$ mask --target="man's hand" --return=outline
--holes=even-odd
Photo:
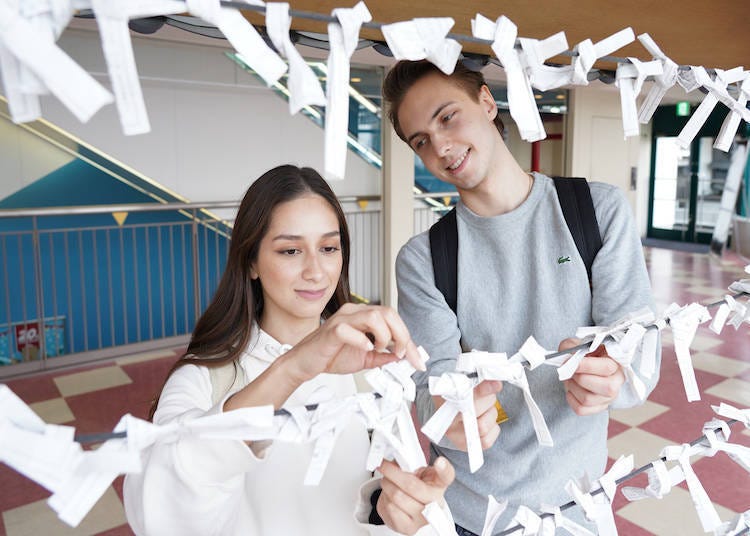
[[[592,415],[606,410],[611,402],[616,399],[625,380],[625,376],[619,364],[607,355],[605,346],[601,345],[594,351],[586,355],[582,360],[573,376],[564,382],[567,402],[578,416]],[[559,346],[559,350],[563,351],[581,344],[581,339],[570,338],[562,341]]]
[[[474,389],[474,402],[477,418],[477,424],[482,448],[486,450],[494,444],[500,433],[500,428],[496,421],[498,414],[495,404],[497,397],[503,386],[503,382],[486,380],[478,384]],[[444,435],[460,450],[467,451],[466,439],[462,417],[461,413],[458,413]],[[442,397],[437,396],[432,398],[436,409],[440,407],[445,401]]]
[[[444,458],[440,457],[435,461],[434,465],[422,468],[413,473],[404,472],[396,463],[384,460],[379,469],[383,476],[381,483],[382,491],[376,507],[378,513],[388,527],[402,534],[412,535],[428,523],[422,515],[422,511],[428,503],[442,501],[446,488],[454,481],[455,473],[452,465]]]

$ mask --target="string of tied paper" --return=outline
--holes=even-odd
[[[673,303],[658,317],[648,308],[627,315],[610,326],[581,327],[575,335],[588,340],[574,348],[559,352],[547,352],[531,335],[518,352],[509,359],[505,353],[492,353],[475,351],[459,354],[455,372],[445,372],[440,377],[429,377],[430,395],[443,397],[445,402],[424,425],[421,431],[437,444],[443,437],[454,417],[460,413],[463,421],[471,473],[477,470],[483,465],[483,456],[474,411],[472,395],[474,387],[483,380],[502,380],[521,389],[531,417],[538,443],[543,446],[553,446],[553,441],[543,416],[531,394],[525,370],[532,370],[542,364],[556,366],[560,382],[571,378],[585,355],[604,345],[608,355],[620,365],[626,377],[625,388],[631,389],[639,401],[645,401],[647,393],[641,377],[651,378],[656,371],[657,333],[669,325],[672,330],[676,358],[688,401],[701,400],[690,353],[690,346],[700,325],[711,319],[707,306],[695,303],[683,306]],[[728,288],[737,294],[709,306],[720,306],[712,325],[713,331],[719,334],[724,324],[729,323],[737,329],[743,323],[750,323],[750,304],[740,302],[737,297],[750,295],[750,278],[733,282]],[[639,374],[632,368],[635,361],[639,362]],[[744,271],[750,273],[750,264]]]
[[[707,94],[678,137],[679,144],[688,146],[719,101],[730,109],[714,147],[727,152],[742,120],[750,122],[747,100],[750,95],[750,72],[739,67],[729,70],[709,69],[699,66],[679,66],[664,53],[647,33],[637,37],[654,59],[645,62],[634,58],[613,58],[609,55],[635,40],[635,33],[628,27],[596,43],[587,38],[573,47],[571,65],[547,65],[547,59],[567,52],[568,44],[563,31],[543,40],[518,37],[518,27],[504,15],[493,21],[478,13],[471,21],[473,37],[449,34],[455,21],[450,17],[422,18],[388,24],[375,23],[363,1],[350,8],[335,8],[330,16],[296,11],[297,16],[328,21],[329,56],[327,62],[327,88],[324,102],[321,86],[288,37],[291,21],[288,3],[265,3],[260,0],[233,1],[209,0],[51,0],[44,2],[23,2],[0,0],[0,68],[12,118],[16,123],[32,121],[42,116],[38,97],[51,92],[82,122],[86,122],[103,106],[115,100],[124,134],[135,135],[151,131],[138,75],[127,23],[132,19],[188,12],[215,25],[247,64],[270,86],[289,70],[290,113],[295,113],[307,105],[326,105],[325,146],[325,175],[330,179],[344,179],[347,152],[348,80],[350,58],[357,46],[361,26],[380,30],[395,59],[427,59],[449,75],[461,53],[461,40],[488,44],[507,74],[509,106],[522,138],[531,142],[546,138],[532,88],[544,91],[569,85],[587,85],[595,62],[603,58],[617,61],[616,83],[620,91],[624,137],[639,135],[639,124],[648,123],[665,92],[676,83],[689,92],[702,87]],[[91,10],[96,18],[114,96],[56,45],[56,41],[77,10]],[[238,10],[264,11],[272,49]],[[636,102],[646,79],[655,81],[639,107]],[[736,98],[730,94],[729,87],[735,87]]]
[[[601,477],[592,484],[586,475],[577,480],[570,480],[564,487],[573,500],[559,507],[542,506],[540,515],[526,506],[521,506],[506,529],[494,536],[522,535],[553,536],[555,528],[564,528],[573,535],[584,536],[592,533],[563,516],[561,512],[577,505],[582,508],[588,520],[595,524],[598,536],[609,536],[617,534],[611,507],[618,485],[646,471],[649,484],[646,488],[622,487],[622,493],[630,501],[652,498],[660,499],[670,492],[673,486],[685,482],[704,530],[722,536],[738,536],[750,528],[750,510],[730,521],[722,523],[704,488],[691,467],[690,456],[713,456],[720,451],[725,452],[745,470],[750,471],[747,462],[750,449],[745,446],[729,443],[730,426],[739,422],[749,427],[750,409],[741,410],[723,403],[712,408],[720,416],[729,417],[727,421],[714,419],[706,423],[703,428],[704,435],[689,444],[669,446],[663,449],[659,459],[632,471],[632,456],[622,457]],[[482,536],[491,536],[500,515],[506,508],[506,502],[499,503],[494,497],[489,496],[487,511]],[[677,462],[673,467],[667,468],[666,462]]]
[[[374,391],[336,400],[324,392],[314,393],[309,405],[273,411],[273,406],[246,408],[161,427],[125,414],[112,433],[75,437],[73,427],[46,424],[5,385],[0,385],[0,460],[53,493],[47,502],[64,522],[76,527],[118,475],[142,471],[140,452],[158,441],[171,442],[186,436],[259,442],[278,441],[314,444],[313,455],[303,483],[316,486],[324,472],[340,430],[350,418],[360,418],[373,433],[366,464],[371,471],[384,459],[395,460],[404,470],[413,471],[426,465],[409,411],[417,390],[411,376],[415,369],[404,360],[368,372],[365,377]],[[674,339],[688,350],[698,324],[705,320],[706,307],[693,304],[683,307],[673,305],[652,324],[644,327],[655,315],[644,310],[629,315],[611,327],[585,328],[580,334],[587,333],[593,339],[568,351],[548,354],[532,337],[510,359],[504,354],[470,352],[459,356],[457,372],[430,379],[432,394],[445,394],[446,402],[422,430],[434,441],[439,441],[455,415],[462,412],[465,422],[476,423],[470,394],[476,384],[484,379],[499,379],[522,389],[541,445],[552,445],[552,438],[528,388],[524,367],[534,368],[542,364],[557,366],[561,381],[575,370],[569,364],[603,342],[624,368],[632,364],[634,352],[641,352],[641,373],[653,373],[654,365],[647,357],[656,344],[649,341],[650,328],[677,327]],[[636,498],[662,496],[675,484],[685,479],[704,526],[727,536],[747,518],[743,517],[721,525],[705,492],[689,466],[690,454],[713,455],[721,450],[750,472],[750,448],[729,443],[729,424],[741,422],[750,430],[750,409],[740,410],[723,403],[715,412],[731,421],[710,421],[704,428],[704,436],[688,445],[664,449],[661,461],[675,460],[680,464],[668,472],[669,482],[661,465],[655,462],[622,476],[633,464],[626,458],[598,480],[598,488],[586,481],[574,481],[567,487],[575,501],[559,507],[541,505],[541,516],[526,507],[519,509],[513,519],[530,534],[552,534],[551,529],[564,528],[575,535],[586,535],[590,532],[564,517],[562,511],[578,503],[602,531],[612,530],[608,515],[615,486],[649,468],[649,486],[643,490],[625,492]],[[724,323],[735,326],[750,322],[747,305],[735,299],[741,294],[750,295],[750,278],[734,282],[729,288],[737,293],[707,307],[720,306],[710,328],[719,334]],[[449,517],[438,504],[430,504],[423,513],[438,535],[453,534]],[[471,470],[477,470],[483,461],[474,427],[465,425]],[[489,535],[508,503],[490,499],[483,534]],[[80,443],[105,441],[95,452],[83,450]],[[423,363],[428,355],[420,348]],[[603,492],[606,497],[593,498]]]

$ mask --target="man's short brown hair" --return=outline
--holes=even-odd
[[[450,75],[446,75],[433,64],[426,60],[414,61],[402,60],[389,70],[384,80],[382,91],[384,104],[389,118],[396,132],[402,140],[406,141],[398,120],[398,111],[407,93],[413,85],[427,75],[435,73],[453,82],[467,93],[474,101],[478,103],[481,87],[487,85],[482,73],[468,68],[461,61],[457,62],[454,72]],[[502,136],[504,127],[499,111],[494,120],[495,125]]]

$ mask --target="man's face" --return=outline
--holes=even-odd
[[[458,190],[470,190],[481,184],[488,175],[496,157],[495,145],[502,140],[493,122],[497,110],[494,99],[487,88],[483,87],[475,100],[464,89],[445,77],[435,73],[423,77],[408,90],[398,110],[398,118],[402,133],[410,146],[434,176],[456,186]]]

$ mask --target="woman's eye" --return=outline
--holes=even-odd
[[[279,252],[283,255],[286,255],[291,256],[296,254],[300,250],[293,248],[289,248],[291,249],[286,249]]]
[[[340,250],[340,247],[336,246],[327,246],[322,248],[324,253],[328,253],[328,254],[336,252]]]

